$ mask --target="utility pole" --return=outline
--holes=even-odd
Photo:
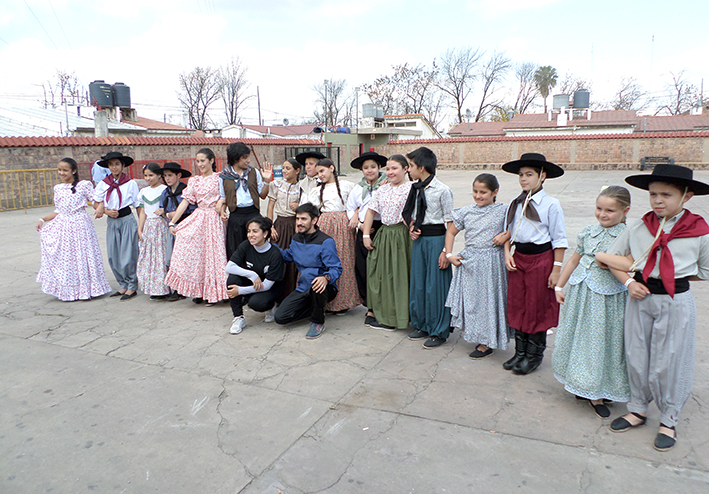
[[[260,99],[259,87],[257,85],[257,96],[258,112],[259,126],[263,125],[262,124],[261,114]]]

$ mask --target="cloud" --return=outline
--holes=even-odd
[[[468,10],[478,11],[487,17],[497,17],[516,12],[542,9],[556,3],[562,2],[566,0],[470,0],[467,5]]]

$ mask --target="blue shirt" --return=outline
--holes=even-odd
[[[245,191],[240,182],[236,190],[237,206],[238,208],[254,206],[253,199],[248,188]],[[264,185],[262,175],[256,170],[257,190],[260,194]],[[224,186],[224,179],[219,176],[220,198],[225,199],[226,197]],[[230,169],[233,173],[241,175],[245,171],[238,172],[230,166]],[[258,208],[260,205],[254,205]]]
[[[182,192],[187,186],[180,187],[178,186],[179,193],[176,196],[177,202],[175,205],[174,201],[170,200],[168,195],[170,187],[168,185],[166,188],[161,194],[160,198],[159,207],[163,209],[165,213],[175,212],[182,200]],[[197,205],[195,204],[189,203],[188,207],[181,217],[177,223],[181,222],[184,218],[188,216],[196,209]]]
[[[335,285],[342,273],[342,267],[335,243],[333,239],[318,229],[314,233],[308,234],[297,233],[293,236],[290,246],[286,250],[281,249],[284,262],[294,262],[300,274],[296,291],[305,293],[310,287],[315,277],[329,275],[329,284]]]
[[[110,169],[103,167],[99,166],[97,160],[93,165],[91,171],[92,179],[95,185],[103,180],[112,173],[111,172]]]

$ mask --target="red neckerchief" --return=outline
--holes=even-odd
[[[675,272],[673,259],[667,243],[675,238],[690,238],[709,234],[709,226],[701,216],[693,214],[686,209],[682,216],[672,228],[669,234],[662,232],[651,248],[643,272],[643,279],[647,280],[656,263],[657,253],[661,247],[659,269],[662,282],[665,289],[670,296],[674,298],[675,290]],[[651,234],[655,236],[660,224],[656,214],[652,211],[645,214],[642,219]]]
[[[121,191],[119,187],[124,184],[130,181],[129,177],[124,173],[122,173],[117,181],[114,179],[112,174],[107,177],[103,180],[109,187],[106,193],[106,203],[108,202],[110,195],[113,190],[117,190],[118,195],[119,199],[119,209],[122,202],[122,195]]]

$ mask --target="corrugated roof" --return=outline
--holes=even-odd
[[[638,123],[635,129],[636,132],[653,132],[697,131],[709,130],[709,115],[677,115],[673,116],[656,116],[638,117]]]
[[[244,128],[266,135],[270,134],[285,137],[297,135],[304,135],[313,134],[313,129],[317,126],[312,124],[304,125],[300,125],[284,126],[280,125],[270,126],[248,125],[238,125],[230,126],[230,128]]]
[[[321,141],[306,139],[246,139],[179,137],[154,137],[132,136],[98,137],[46,137],[30,136],[20,137],[0,136],[0,148],[21,147],[49,147],[94,146],[140,145],[151,146],[178,145],[210,146],[228,145],[234,142],[243,142],[248,145],[288,145],[293,146],[302,145],[309,146],[322,145]]]
[[[70,132],[80,128],[85,129],[94,127],[93,119],[76,115],[76,109],[71,108],[67,111],[61,109],[28,108],[0,108],[0,136],[18,135],[23,136],[64,136],[67,131],[67,120]],[[108,124],[109,131],[144,131],[144,128],[124,123],[110,120]]]
[[[187,132],[191,132],[193,130],[181,126],[163,122],[138,116],[136,121],[126,121],[122,122],[137,126],[152,130],[170,130]]]
[[[472,136],[491,136],[495,135],[504,136],[504,128],[508,122],[504,121],[498,122],[483,122],[461,123],[452,128],[448,133],[449,135]]]

